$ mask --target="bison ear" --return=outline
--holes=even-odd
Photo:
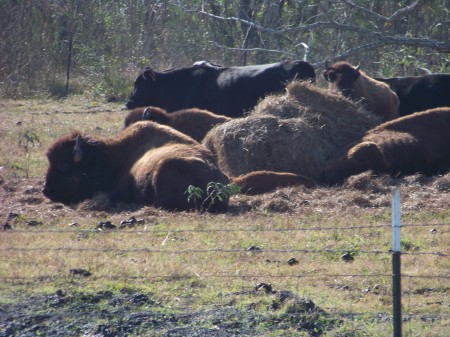
[[[150,80],[155,81],[156,79],[156,73],[151,68],[147,67],[146,67],[143,72],[143,76],[146,80]]]
[[[82,159],[83,158],[82,143],[83,142],[79,134],[76,138],[75,144],[74,148],[73,153],[74,154],[73,159],[75,163],[79,163]]]
[[[334,82],[336,79],[336,72],[332,69],[331,69],[323,72],[323,76],[326,81],[330,82]]]

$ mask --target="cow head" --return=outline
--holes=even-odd
[[[95,173],[95,155],[92,151],[92,145],[78,133],[74,133],[58,140],[48,149],[47,156],[49,163],[49,167],[46,176],[45,186],[43,191],[44,195],[53,201],[61,202],[67,204],[78,202],[93,196],[94,193],[98,191],[99,185],[99,180]]]
[[[151,99],[151,94],[155,92],[156,86],[156,72],[147,66],[134,82],[134,88],[132,93],[126,105],[127,109],[133,109],[139,107],[148,106],[154,104]]]
[[[360,75],[359,66],[355,67],[349,63],[341,61],[343,62],[338,62],[329,67],[323,72],[323,76],[326,81],[329,82],[329,88],[333,90],[338,90],[342,92],[345,96],[349,97],[353,88],[353,84]]]

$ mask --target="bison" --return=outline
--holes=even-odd
[[[189,136],[198,141],[202,141],[207,132],[216,125],[231,120],[231,118],[224,116],[214,114],[208,111],[195,108],[179,110],[168,114],[164,109],[157,107],[151,106],[144,108],[136,108],[130,111],[126,117],[124,122],[124,126],[127,127],[136,122],[142,120],[148,120],[156,122],[160,124],[167,125]]]
[[[395,119],[398,115],[399,101],[397,95],[391,90],[387,84],[376,80],[370,77],[356,67],[345,61],[335,63],[323,72],[324,79],[329,82],[329,88],[333,90],[337,90],[341,91],[343,95],[357,101],[361,100],[367,109],[377,115],[382,117],[384,121]]]
[[[442,173],[450,169],[450,108],[435,108],[396,119],[382,124],[369,131],[358,141],[347,148],[344,152],[329,160],[325,167],[323,174],[324,181],[333,184],[342,182],[347,177],[366,171],[371,170],[375,173],[387,173],[393,176],[421,173],[427,175]]]
[[[278,172],[261,170],[263,171],[255,171],[235,177],[230,178],[232,182],[240,187],[240,193],[250,195],[262,194],[270,192],[283,187],[298,186],[300,185],[309,188],[316,186],[316,184],[313,180],[302,175],[286,172]]]
[[[150,204],[170,210],[189,210],[194,209],[218,212],[225,211],[228,206],[228,197],[213,200],[204,193],[201,200],[188,199],[186,192],[190,185],[206,190],[210,182],[220,183],[225,185],[229,183],[228,177],[221,172],[212,153],[191,138],[169,127],[149,121],[143,121],[134,124],[113,137],[107,138],[99,138],[81,135],[78,131],[62,137],[49,147],[47,154],[49,165],[45,180],[44,195],[53,201],[70,204],[91,198],[98,193],[103,192],[113,204],[120,202],[142,204]]]
[[[376,78],[376,80],[383,82],[389,85],[391,89],[396,93],[400,101],[399,110],[399,115],[404,116],[416,112],[439,107],[450,107],[450,74],[430,74],[430,75],[406,77],[382,78]]]
[[[231,117],[239,117],[254,107],[261,98],[271,93],[281,92],[285,87],[288,81],[295,79],[315,81],[315,72],[313,67],[305,61],[283,61],[278,63],[238,67],[217,67],[206,64],[201,64],[190,67],[157,72],[147,67],[137,78],[134,83],[134,90],[126,105],[129,110],[137,107],[156,106],[163,108],[169,112],[194,107],[208,110],[214,113]]]

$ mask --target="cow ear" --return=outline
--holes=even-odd
[[[76,138],[75,144],[73,152],[73,159],[75,163],[79,163],[82,159],[83,158],[82,143],[83,142],[79,134]]]
[[[155,81],[156,79],[156,73],[151,68],[147,67],[146,67],[143,72],[143,76],[146,80],[150,80]]]

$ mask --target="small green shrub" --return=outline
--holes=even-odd
[[[229,198],[233,195],[238,194],[240,190],[239,186],[235,184],[225,184],[214,182],[209,182],[206,188],[206,196],[204,191],[200,188],[192,185],[189,186],[185,192],[187,196],[187,201],[189,202],[193,201],[196,209],[200,211],[206,210],[218,200],[221,202]],[[204,198],[199,208],[197,203]]]
[[[30,147],[33,147],[37,145],[41,145],[41,143],[38,136],[33,132],[29,130],[24,131],[26,132],[20,132],[18,138],[18,147],[24,151],[25,152],[26,164],[25,171],[26,177],[29,177],[30,165]]]

